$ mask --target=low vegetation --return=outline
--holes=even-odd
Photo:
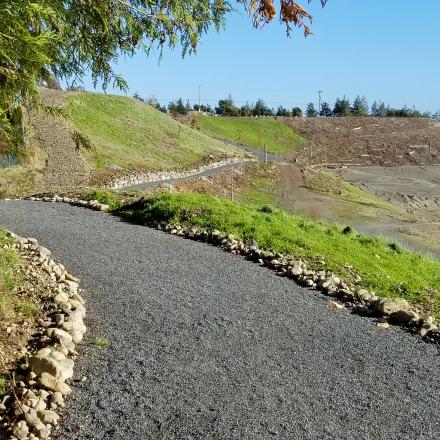
[[[32,316],[36,314],[36,309],[30,302],[20,299],[14,294],[14,290],[18,285],[20,278],[18,271],[19,259],[16,253],[13,249],[3,247],[9,243],[9,239],[7,239],[3,231],[0,230],[0,322],[5,322],[8,320],[13,320],[17,315],[26,316]]]
[[[144,170],[159,170],[182,169],[213,158],[222,158],[228,156],[241,156],[242,153],[230,146],[211,138],[176,121],[137,99],[119,96],[112,96],[94,93],[74,93],[68,95],[69,104],[66,111],[73,124],[76,135],[87,148],[82,148],[84,154],[88,159],[93,169],[100,171],[107,169]]]
[[[226,199],[199,194],[172,194],[162,193],[149,199],[142,199],[138,202],[120,209],[117,214],[132,221],[144,224],[153,224],[157,222],[165,222],[217,229],[248,241],[255,240],[262,249],[291,254],[299,258],[307,259],[313,268],[328,268],[348,279],[355,273],[362,277],[361,286],[376,291],[379,296],[394,297],[402,297],[414,303],[422,304],[434,312],[440,310],[440,262],[425,256],[407,251],[394,244],[381,239],[360,235],[349,227],[343,228],[302,218],[268,206],[259,206],[250,204],[234,203]]]
[[[9,390],[9,378],[7,374],[7,370],[11,362],[17,354],[14,337],[9,335],[8,328],[16,323],[21,321],[25,318],[35,317],[39,312],[32,302],[20,298],[15,294],[15,290],[20,282],[19,258],[16,252],[8,246],[10,241],[2,230],[0,230],[0,354],[0,397]]]
[[[300,148],[304,144],[304,139],[284,124],[273,118],[247,118],[221,117],[201,116],[196,118],[194,126],[202,132],[210,136],[242,144],[262,150],[266,148],[268,152],[284,156]]]
[[[13,160],[8,164],[5,160],[0,146],[0,162],[3,162],[4,168],[0,167],[0,197],[17,197],[26,194],[30,194],[37,188],[41,178],[47,156],[45,151],[40,148],[30,127],[28,126],[29,116],[26,114],[26,120],[25,129],[28,134],[25,150],[16,155],[12,154]]]
[[[107,189],[94,189],[84,194],[84,199],[88,201],[96,200],[101,203],[108,205],[111,211],[117,209],[121,207],[123,203],[121,199],[115,191]]]
[[[278,175],[279,175],[277,167],[272,163],[267,164],[260,163],[249,165],[243,168],[245,170],[243,174],[247,172],[249,174],[244,176],[243,182],[238,182],[237,188],[234,194],[234,200],[241,202],[259,205],[269,204],[270,205],[275,205],[281,193],[281,189]]]

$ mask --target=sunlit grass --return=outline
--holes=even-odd
[[[263,150],[266,148],[268,152],[285,156],[289,153],[295,151],[303,145],[304,139],[291,129],[274,118],[249,118],[227,117],[202,116],[197,118],[195,126],[203,132],[211,136],[239,143]]]
[[[103,171],[109,165],[115,165],[128,170],[135,170],[140,168],[153,170],[170,169],[181,169],[192,165],[206,159],[211,155],[218,158],[230,155],[242,155],[239,151],[211,138],[176,121],[148,105],[133,98],[92,93],[80,93],[68,95],[69,105],[66,111],[76,130],[90,141],[94,147],[83,152],[89,160],[93,168]]]

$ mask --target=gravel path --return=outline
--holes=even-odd
[[[110,347],[85,346],[77,364],[77,376],[87,375],[87,381],[73,383],[74,391],[59,438],[67,440],[100,439],[434,439],[440,436],[440,357],[436,348],[398,330],[379,331],[371,320],[352,315],[348,311],[327,309],[324,298],[239,257],[233,256],[211,246],[186,240],[144,227],[125,223],[112,216],[66,205],[30,202],[1,202],[0,223],[22,235],[35,237],[52,250],[55,257],[81,278],[88,302],[89,338],[107,338],[110,342]]]
[[[214,168],[195,173],[189,176],[185,177],[172,178],[164,180],[160,180],[135,184],[130,184],[119,189],[121,190],[134,189],[145,190],[143,189],[153,188],[168,183],[174,184],[182,181],[189,180],[199,177],[206,177],[213,176],[223,171],[242,167],[247,162],[238,162],[219,166]],[[266,160],[265,152],[261,150],[237,143],[218,138],[214,138],[227,144],[250,153],[255,157],[262,161]],[[274,162],[285,165],[291,163],[282,157],[268,152],[267,157],[268,162]]]
[[[242,144],[218,138],[213,138],[222,141],[227,144],[243,150],[248,152],[259,158],[259,159],[264,161],[266,158],[266,154],[264,150],[259,149],[255,148]],[[290,162],[286,159],[281,156],[267,152],[267,160],[281,164],[289,164]]]
[[[234,162],[227,164],[215,166],[214,168],[208,169],[201,171],[195,171],[191,174],[187,176],[181,176],[167,179],[157,180],[150,181],[137,184],[129,184],[120,188],[116,189],[120,191],[125,191],[129,189],[133,189],[144,190],[150,188],[152,188],[166,184],[175,184],[184,181],[190,180],[196,178],[206,177],[213,176],[221,172],[229,169],[233,169],[240,168],[244,165],[251,163],[249,160],[242,160],[244,161]]]

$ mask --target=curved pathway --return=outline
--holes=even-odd
[[[352,315],[345,310],[328,309],[324,298],[245,260],[205,244],[186,240],[144,227],[126,223],[112,216],[67,205],[21,201],[0,203],[0,224],[24,236],[34,236],[74,273],[81,277],[88,308],[89,338],[105,338],[111,343],[106,349],[86,344],[78,361],[77,377],[87,376],[87,381],[73,383],[74,392],[68,403],[68,412],[58,437],[67,440],[98,439],[424,439],[437,439],[440,431],[440,357],[437,348],[399,330],[380,331],[370,319]]]
[[[137,184],[128,184],[118,190],[137,189],[142,190],[159,186],[165,184],[174,184],[183,181],[192,179],[196,177],[206,177],[215,175],[225,170],[237,168],[249,163],[249,160],[242,160],[244,161],[235,162],[214,167],[214,168],[201,171],[196,171],[187,176],[177,177],[161,180],[155,180],[144,182]],[[215,139],[252,154],[257,159],[262,161],[266,160],[266,155],[264,151],[241,144],[213,137]],[[288,160],[280,156],[271,153],[267,153],[267,160],[271,162],[275,162],[282,165],[291,164]]]
[[[116,190],[123,191],[130,189],[144,190],[149,188],[153,188],[162,185],[169,184],[173,184],[184,181],[196,178],[197,177],[204,177],[213,176],[220,173],[225,170],[238,168],[253,162],[253,160],[246,159],[241,161],[220,165],[207,169],[201,171],[197,170],[192,171],[190,170],[188,171],[189,175],[182,175],[175,177],[171,177],[167,179],[162,179],[147,181],[141,183],[133,184],[128,184]]]

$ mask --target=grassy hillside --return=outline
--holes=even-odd
[[[109,166],[115,165],[129,170],[136,169],[158,170],[163,169],[180,169],[188,167],[207,159],[211,155],[217,158],[242,154],[231,147],[227,146],[175,121],[168,116],[139,101],[132,98],[91,93],[76,93],[67,95],[69,103],[66,110],[76,130],[91,141],[93,147],[84,152],[88,159],[93,169],[100,171]]]
[[[152,198],[143,200],[136,204],[122,208],[118,213],[134,221],[148,224],[154,220],[210,228],[215,228],[245,240],[256,240],[261,249],[271,250],[290,254],[308,259],[317,269],[323,265],[319,262],[324,258],[326,267],[345,277],[350,278],[351,272],[347,267],[352,267],[362,278],[362,286],[374,290],[379,296],[402,297],[414,303],[423,304],[433,312],[440,311],[440,262],[425,256],[407,251],[394,244],[381,239],[356,234],[352,229],[339,227],[309,220],[272,208],[232,202],[224,198],[218,198],[206,195],[185,193],[175,194],[162,193]]]
[[[264,149],[266,145],[268,152],[285,156],[289,153],[300,148],[304,141],[302,137],[297,134],[290,128],[273,118],[243,118],[223,117],[201,116],[196,119],[195,127],[207,135],[247,145],[259,149]]]

